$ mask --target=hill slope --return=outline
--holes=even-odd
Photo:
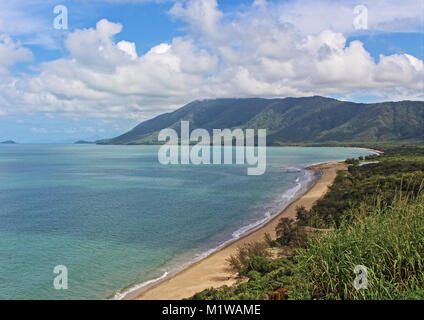
[[[267,142],[270,146],[291,143],[361,142],[416,141],[424,141],[424,102],[414,101],[389,102],[370,104],[347,102],[318,96],[301,98],[269,99],[254,98],[240,99],[222,99],[198,101],[194,101],[171,113],[166,113],[140,124],[130,131],[113,139],[98,141],[99,144],[157,144],[157,137],[160,130],[166,128],[172,128],[180,132],[180,120],[190,120],[190,130],[197,128],[204,128],[210,132],[214,129],[234,128],[267,129]]]

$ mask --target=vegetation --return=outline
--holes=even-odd
[[[244,246],[239,248],[237,254],[231,256],[228,260],[231,269],[236,272],[240,275],[247,275],[251,269],[253,265],[255,265],[257,261],[267,260],[263,258],[269,257],[269,252],[267,251],[268,247],[267,243],[265,242],[256,242],[250,243]]]
[[[172,128],[179,131],[181,120],[190,120],[190,129],[203,128],[212,133],[212,129],[236,128],[247,129],[267,129],[267,144],[272,145],[324,145],[345,146],[349,144],[356,146],[366,143],[374,143],[379,145],[387,143],[398,143],[419,144],[424,138],[424,102],[413,101],[390,102],[369,104],[346,102],[328,98],[316,96],[303,98],[265,99],[254,98],[246,99],[222,99],[195,101],[171,113],[163,114],[153,119],[143,122],[130,131],[114,139],[99,141],[100,144],[158,144],[157,138],[160,130],[166,128]]]
[[[271,245],[277,244],[279,246],[283,246],[302,247],[306,246],[307,242],[307,235],[305,230],[297,223],[293,220],[288,218],[282,218],[276,228],[277,239],[276,239],[275,243],[271,243]],[[302,208],[298,208],[298,213],[302,211]]]
[[[238,259],[238,267],[233,269],[240,275],[240,281],[236,286],[205,290],[195,295],[192,299],[382,299],[424,299],[424,147],[387,148],[384,155],[378,157],[378,163],[361,165],[356,161],[349,168],[348,172],[340,172],[329,192],[309,211],[301,207],[297,209],[297,221],[282,219],[277,228],[278,239],[274,240],[268,238],[260,244],[261,253],[267,252],[266,246],[273,247],[294,249],[290,255],[276,257],[266,254],[257,255],[245,248],[239,248],[239,254],[244,253],[249,259]],[[358,291],[354,286],[355,273],[354,268],[358,265],[366,266],[368,275],[368,289]],[[293,241],[300,235],[309,237],[308,242]],[[377,160],[376,157],[369,157],[363,161]]]
[[[295,274],[300,281],[296,281],[292,291],[292,297],[296,299],[396,299],[417,297],[424,298],[424,198],[422,193],[416,197],[410,196],[402,197],[402,193],[398,192],[391,206],[379,200],[373,207],[362,206],[352,212],[355,218],[349,221],[344,221],[336,231],[318,237],[312,241],[307,249],[297,250]],[[353,285],[354,276],[353,271],[356,265],[363,265],[367,267],[368,273],[368,290],[356,290]]]

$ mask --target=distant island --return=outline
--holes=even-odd
[[[408,101],[373,103],[356,103],[318,96],[308,97],[276,99],[251,98],[233,99],[212,99],[192,102],[173,112],[163,114],[143,122],[127,133],[112,139],[98,140],[97,144],[114,144],[137,145],[160,144],[157,139],[159,131],[165,128],[172,128],[179,131],[181,120],[190,120],[190,131],[199,128],[207,129],[210,134],[213,129],[237,128],[246,129],[267,129],[267,144],[275,146],[286,145],[357,145],[365,143],[397,142],[404,143],[421,143],[424,139],[424,101]]]
[[[76,144],[94,144],[97,142],[92,142],[83,140],[79,140],[73,143]]]
[[[0,142],[0,144],[17,144],[15,141],[11,140],[5,140],[7,141]]]

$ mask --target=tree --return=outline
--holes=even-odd
[[[308,225],[309,221],[310,215],[309,211],[303,206],[301,206],[296,208],[296,215],[298,223],[298,225],[299,225],[303,226]]]
[[[293,220],[288,218],[281,218],[276,228],[276,233],[278,238],[277,241],[282,245],[289,245],[291,241],[293,238],[295,231],[296,228]]]

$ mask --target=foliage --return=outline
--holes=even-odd
[[[305,232],[303,228],[297,223],[293,220],[288,218],[281,218],[276,228],[277,239],[276,241],[279,245],[286,246],[302,247],[306,245],[307,241],[307,237]]]
[[[405,101],[368,104],[347,102],[318,96],[311,97],[276,99],[261,99],[257,98],[237,99],[221,99],[194,101],[173,112],[160,115],[153,119],[143,122],[130,131],[114,139],[99,141],[100,144],[160,144],[157,139],[159,131],[165,128],[172,128],[179,131],[181,120],[189,120],[191,129],[202,128],[212,133],[212,129],[236,128],[247,129],[267,129],[267,144],[272,145],[303,144],[330,145],[339,145],[346,146],[347,141],[358,147],[359,143],[370,142],[380,143],[387,142],[416,143],[424,139],[424,101]]]
[[[291,258],[282,258],[275,260],[271,260],[263,258],[255,259],[255,264],[252,264],[252,268],[248,274],[248,281],[239,283],[238,285],[230,287],[224,286],[218,289],[210,288],[194,295],[191,299],[196,300],[268,300],[274,292],[281,288],[285,288],[291,285],[293,277],[293,272],[294,266]],[[258,270],[253,269],[258,267]]]
[[[348,164],[358,165],[360,162],[360,160],[358,159],[353,158],[349,158],[345,160],[345,163]]]
[[[378,163],[372,163],[360,166],[358,165],[353,165],[349,167],[348,173],[343,171],[339,172],[330,190],[323,198],[319,200],[309,212],[302,212],[302,223],[308,220],[307,224],[313,227],[320,228],[327,228],[339,225],[343,217],[348,214],[350,209],[359,207],[361,205],[373,205],[378,200],[389,205],[398,190],[409,191],[416,195],[421,187],[424,179],[424,155],[421,155],[421,149],[419,148],[405,152],[393,153],[392,150],[387,150],[387,154],[382,155],[378,157]],[[376,155],[365,159],[366,160],[377,160]]]
[[[309,220],[309,213],[304,206],[301,206],[296,208],[296,214],[297,224],[300,226],[304,226],[308,224]]]
[[[236,272],[241,276],[246,275],[250,270],[254,270],[251,265],[258,262],[253,258],[264,258],[270,255],[268,251],[269,246],[265,240],[261,242],[254,242],[248,243],[243,246],[238,247],[237,252],[229,257],[227,261],[231,269]]]
[[[353,219],[343,221],[338,229],[334,232],[318,236],[307,249],[299,249],[296,256],[297,263],[295,273],[297,278],[302,280],[297,281],[291,292],[291,297],[297,299],[393,299],[422,297],[424,286],[424,198],[422,194],[415,197],[411,195],[405,196],[399,191],[390,206],[379,201],[372,207],[362,206],[352,211]],[[353,285],[355,276],[353,272],[355,265],[363,265],[367,267],[368,275],[368,290],[356,290]]]
[[[326,195],[309,211],[302,207],[297,208],[298,223],[288,219],[281,219],[277,229],[278,238],[274,241],[268,236],[262,244],[270,246],[276,243],[298,247],[293,256],[276,259],[263,255],[246,254],[249,258],[240,270],[249,279],[234,286],[215,289],[209,289],[195,295],[192,299],[275,299],[286,298],[287,294],[290,299],[424,299],[424,147],[386,147],[384,156],[370,156],[363,159],[379,162],[361,166],[351,165],[348,172],[339,172],[335,182]],[[335,227],[325,232],[320,232],[303,247],[292,241],[295,230],[304,230],[305,225],[323,227]],[[353,285],[355,275],[354,268],[357,264],[367,266],[368,276],[368,290],[356,290]],[[267,250],[261,246],[261,252]]]

